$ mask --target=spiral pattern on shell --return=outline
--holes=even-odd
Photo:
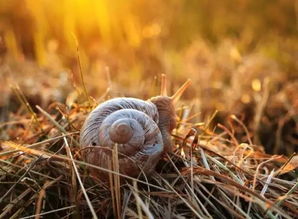
[[[159,116],[156,106],[153,103],[133,98],[115,98],[101,104],[91,112],[85,122],[81,131],[80,144],[83,147],[95,146],[86,150],[85,155],[85,160],[90,163],[108,169],[111,158],[111,150],[114,146],[118,146],[119,158],[119,169],[120,173],[131,176],[136,176],[142,171],[148,174],[154,169],[160,158],[164,149],[163,138],[160,130],[158,126]],[[95,175],[105,179],[108,175],[102,171],[95,170]]]

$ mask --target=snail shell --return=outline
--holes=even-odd
[[[83,148],[88,147],[84,153],[84,157],[87,162],[108,169],[110,168],[111,150],[114,146],[117,146],[118,152],[119,172],[126,175],[132,176],[136,176],[142,171],[147,174],[151,174],[163,153],[171,151],[172,145],[170,132],[176,127],[176,116],[174,106],[175,98],[166,96],[157,96],[146,101],[134,98],[116,98],[106,101],[95,108],[88,116],[81,130],[80,137],[80,144]],[[107,178],[108,174],[97,170],[93,170],[94,175],[103,179]],[[189,85],[184,86],[183,90]]]
[[[111,150],[115,144],[117,144],[119,155],[119,171],[124,174],[131,176],[137,176],[140,172],[141,167],[145,173],[149,173],[154,169],[164,150],[164,146],[162,136],[158,126],[159,116],[157,108],[153,103],[133,98],[116,98],[105,102],[92,111],[86,120],[81,131],[80,142],[81,146],[101,146],[92,148],[92,153],[88,152],[85,157],[86,161],[105,168],[108,168],[108,164],[111,154]]]

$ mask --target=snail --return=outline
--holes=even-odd
[[[166,90],[166,80],[163,74],[161,82],[161,95],[153,97],[146,101],[135,98],[114,98],[100,104],[89,114],[84,123],[80,133],[80,143],[81,147],[86,149],[84,153],[84,160],[88,163],[109,169],[109,164],[112,155],[111,149],[116,146],[118,151],[119,172],[125,175],[136,177],[142,171],[146,174],[150,174],[154,169],[161,157],[163,153],[172,151],[171,131],[176,127],[176,120],[175,105],[185,90],[190,84],[190,80],[186,81],[177,91],[173,96],[169,97]],[[99,178],[107,178],[107,173],[97,170],[93,170],[93,174]]]

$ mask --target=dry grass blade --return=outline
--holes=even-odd
[[[21,89],[20,89],[18,85],[16,85],[12,86],[12,88],[13,90],[17,96],[19,100],[25,107],[31,115],[33,119],[33,120],[37,127],[41,128],[41,125],[37,118],[37,116],[35,112],[33,110],[31,106],[25,96]]]
[[[46,194],[46,189],[62,179],[62,176],[59,176],[58,178],[52,181],[46,181],[45,183],[39,192],[38,198],[36,202],[35,219],[39,219],[40,217],[42,205],[43,199],[45,198]]]
[[[121,218],[121,199],[120,184],[119,169],[118,152],[118,148],[116,144],[113,148],[112,153],[112,158],[110,162],[110,169],[117,173],[118,174],[114,174],[110,173],[109,176],[110,189],[112,197],[113,208],[114,214],[116,218]]]
[[[203,218],[203,216],[195,209],[194,208],[188,201],[189,200],[187,200],[180,195],[167,181],[161,177],[160,177],[163,182],[164,182],[167,187],[171,189],[171,191],[173,191],[179,198],[180,199],[184,202],[189,209],[191,209],[194,214],[199,218]]]
[[[51,121],[63,134],[67,135],[69,133],[63,128],[65,127],[63,127],[57,122],[45,111],[40,107],[38,106],[36,106],[37,109]],[[78,147],[79,145],[78,141],[74,140],[76,139],[72,139],[72,142],[73,140]]]
[[[131,187],[131,189],[136,200],[137,209],[139,218],[143,218],[143,216],[141,210],[142,209],[146,214],[147,218],[152,219],[154,218],[150,211],[146,205],[140,197],[138,193],[138,189],[136,181],[133,181],[133,187]]]
[[[280,206],[288,197],[289,196],[295,192],[298,188],[298,178],[297,181],[293,187],[283,196],[279,197],[279,198],[276,204],[278,206]]]
[[[53,210],[41,213],[37,215],[32,215],[20,218],[21,219],[25,219],[32,218],[38,216],[43,216],[49,214],[55,213],[56,212],[68,210],[76,207],[74,206],[69,206],[65,207],[58,209]]]
[[[63,136],[64,135],[60,136],[54,137],[50,139],[49,139],[39,142],[26,146],[28,148],[34,148],[42,145],[46,143],[47,143],[63,138],[65,136],[73,135],[78,133],[79,132],[75,132],[71,133],[68,133]],[[3,157],[8,156],[14,153],[20,151],[18,150],[9,150],[7,151],[1,152],[0,154],[0,158]]]
[[[175,94],[171,96],[172,99],[174,104],[178,102],[180,98],[185,91],[191,84],[191,80],[189,78],[176,92]]]
[[[85,97],[89,104],[89,107],[93,106],[92,105],[91,99],[89,97],[85,83],[83,71],[80,55],[79,42],[77,38],[73,33],[72,35],[75,42],[76,49],[77,55],[77,61],[79,69],[80,76],[81,82],[83,89],[83,90]]]
[[[36,160],[35,162],[31,163],[31,164],[28,169],[27,168],[25,172],[20,178],[19,176],[18,181],[11,186],[8,191],[6,191],[4,195],[0,198],[0,203],[2,203],[5,198],[10,194],[17,185],[28,173],[33,167],[36,164],[34,163],[38,161]]]
[[[270,79],[268,78],[266,78],[264,82],[264,88],[263,95],[261,99],[261,100],[257,106],[255,115],[254,120],[254,128],[255,134],[256,132],[255,139],[256,143],[259,143],[260,141],[259,136],[257,134],[259,130],[260,123],[262,116],[263,113],[267,102],[269,97],[270,91],[269,87],[270,85]]]
[[[183,180],[187,189],[186,191],[189,191],[190,194],[188,194],[190,197],[191,204],[201,211],[202,211],[206,214],[204,217],[212,218],[209,212],[208,211],[197,196],[194,191],[194,177],[196,177],[193,173],[193,166],[190,166],[191,176],[191,178],[190,183],[185,180],[181,173],[178,169],[175,164],[169,156],[168,154],[167,156],[177,173],[177,179],[180,178]],[[193,163],[192,160],[191,163]],[[186,166],[188,166],[187,164]]]
[[[18,196],[18,197],[11,201],[12,202],[3,208],[3,212],[0,215],[0,217],[1,219],[6,217],[9,212],[11,212],[15,205],[20,201],[26,196],[33,191],[29,188],[26,190]]]
[[[64,137],[64,141],[66,146],[66,150],[68,150],[68,153],[70,157],[72,164],[74,170],[76,175],[81,188],[86,200],[92,214],[92,217],[96,219],[98,218],[91,202],[88,196],[83,184],[81,180],[81,178],[75,163],[73,158],[72,153],[68,144],[66,137]]]

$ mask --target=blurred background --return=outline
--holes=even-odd
[[[258,144],[263,144],[268,152],[289,154],[298,150],[298,42],[297,38],[298,18],[298,1],[294,0],[224,0],[220,1],[194,0],[183,1],[177,0],[164,1],[150,0],[58,0],[0,0],[0,91],[2,95],[0,102],[0,122],[11,120],[11,114],[19,111],[19,101],[11,88],[18,85],[32,106],[38,104],[44,107],[55,101],[65,102],[69,105],[83,102],[82,92],[84,84],[89,95],[97,99],[118,96],[131,96],[145,99],[158,94],[160,77],[160,73],[166,73],[170,82],[169,89],[171,94],[189,77],[194,84],[187,91],[182,102],[189,107],[192,113],[200,113],[192,122],[204,122],[218,110],[213,124],[222,123],[231,128],[236,135],[245,142],[243,127],[230,118],[235,114],[249,129]],[[8,138],[2,131],[2,138]]]

